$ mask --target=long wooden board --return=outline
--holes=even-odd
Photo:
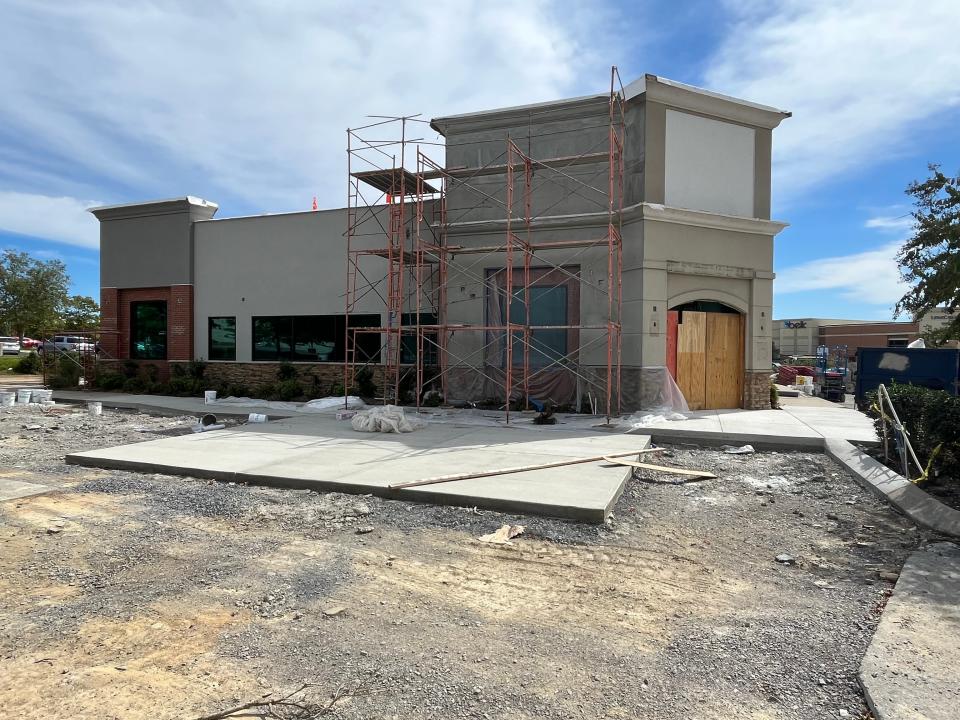
[[[614,464],[665,472],[675,474],[685,475],[706,478],[718,478],[715,474],[706,471],[672,467],[627,460],[613,456],[604,457],[604,460]]]
[[[487,477],[560,467],[572,465],[603,461],[609,458],[620,458],[628,456],[657,452],[661,452],[664,448],[649,448],[638,450],[606,456],[593,456],[533,465],[509,467],[486,471],[437,476],[415,481],[387,485],[388,489],[400,489],[470,479]]]

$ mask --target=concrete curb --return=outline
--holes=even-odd
[[[946,536],[960,537],[960,511],[951,508],[931,496],[916,485],[874,459],[846,440],[825,439],[824,450],[827,455],[850,471],[862,486],[886,500],[917,524]]]

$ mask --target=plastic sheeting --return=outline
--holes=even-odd
[[[408,433],[424,427],[425,423],[416,418],[411,418],[405,415],[403,408],[391,405],[368,408],[359,412],[351,418],[351,425],[355,431],[374,433]]]
[[[344,407],[345,401],[344,396],[333,396],[311,400],[305,403],[274,401],[245,397],[230,397],[220,399],[208,404],[215,405],[225,405],[239,407],[265,407],[278,410],[289,410],[307,413],[327,411]],[[346,399],[346,407],[358,409],[367,407],[361,398],[349,395]]]

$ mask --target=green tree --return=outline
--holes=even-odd
[[[89,296],[74,295],[68,298],[62,316],[62,330],[90,330],[99,328],[100,320],[100,306]]]
[[[64,262],[57,260],[40,261],[27,254],[6,249],[0,257],[0,324],[22,339],[27,334],[39,334],[46,330],[58,329],[67,303],[69,280]]]
[[[896,258],[903,278],[910,286],[910,290],[897,302],[895,314],[909,313],[917,318],[941,306],[955,312],[960,305],[960,175],[953,178],[942,173],[939,166],[931,164],[929,168],[931,176],[923,182],[912,182],[906,192],[914,198],[915,233],[899,251]],[[950,338],[960,338],[960,313],[955,313],[951,324],[931,335],[930,340],[936,344]]]

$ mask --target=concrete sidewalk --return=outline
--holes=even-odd
[[[857,410],[840,406],[791,406],[778,410],[713,410],[689,412],[686,420],[664,421],[642,428],[639,432],[649,432],[654,438],[663,441],[682,440],[686,437],[704,441],[750,443],[760,445],[784,446],[808,449],[822,449],[825,439],[839,439],[874,445],[877,439],[872,420]]]
[[[960,547],[951,543],[936,543],[911,555],[902,570],[893,594],[885,608],[880,623],[862,662],[859,676],[868,704],[878,720],[955,720],[960,714],[960,610],[957,605],[960,594]]]
[[[226,416],[246,416],[250,413],[263,413],[275,418],[288,418],[304,414],[293,408],[272,408],[265,402],[259,405],[243,406],[218,403],[214,404],[206,404],[202,398],[131,394],[97,391],[54,390],[53,399],[58,402],[79,403],[98,401],[108,408],[132,409],[159,415],[199,415],[210,413]]]

